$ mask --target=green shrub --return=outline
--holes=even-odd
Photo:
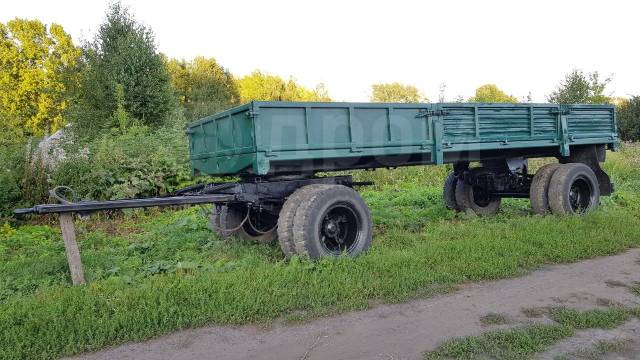
[[[187,139],[182,129],[175,127],[152,130],[145,126],[135,125],[123,131],[115,130],[92,141],[85,148],[81,146],[71,150],[65,161],[59,165],[51,175],[53,184],[70,186],[76,190],[81,197],[96,199],[130,198],[134,197],[153,196],[169,192],[191,182],[191,174],[188,159]]]
[[[33,143],[22,139],[9,142],[3,142],[0,146],[0,219],[10,217],[13,209],[31,203],[40,202],[46,199],[47,194],[46,190],[48,186],[46,172],[43,164],[40,158],[35,154]]]
[[[24,166],[24,144],[20,143],[11,143],[9,144],[3,144],[0,148],[0,213],[5,216],[8,208],[12,205],[20,201],[21,197],[19,182]]]
[[[108,199],[154,196],[170,192],[193,183],[188,157],[188,143],[183,128],[185,121],[181,114],[177,113],[167,126],[156,130],[136,123],[112,129],[94,139],[73,135],[60,145],[64,151],[64,156],[54,164],[45,165],[37,151],[38,139],[21,139],[9,141],[0,141],[0,219],[11,217],[13,208],[30,206],[48,201],[48,189],[58,185],[65,185],[74,188],[81,198],[101,200]]]
[[[630,99],[624,100],[617,108],[617,117],[621,139],[629,141],[636,141],[640,140],[640,96],[631,96]]]

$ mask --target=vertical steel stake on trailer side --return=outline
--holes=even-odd
[[[85,279],[79,250],[76,238],[73,213],[60,213],[59,218],[62,235],[64,242],[66,254],[73,284],[76,285],[85,283]]]

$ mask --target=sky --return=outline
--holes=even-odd
[[[437,101],[442,83],[446,85],[445,100],[452,100],[458,96],[471,97],[478,86],[492,82],[510,94],[522,99],[530,92],[534,101],[542,102],[570,70],[598,71],[602,77],[613,77],[607,92],[615,96],[640,95],[640,1],[629,0],[585,1],[542,0],[480,1],[346,1],[277,1],[123,0],[138,20],[153,29],[159,50],[170,57],[189,59],[198,56],[212,57],[238,77],[257,69],[286,78],[292,77],[305,86],[313,87],[320,82],[324,83],[333,99],[339,101],[368,101],[371,84],[396,81],[416,86],[432,101]],[[45,23],[58,22],[77,41],[91,38],[104,17],[109,0],[59,0],[55,1],[1,0],[0,21],[5,22],[15,17],[39,19]]]

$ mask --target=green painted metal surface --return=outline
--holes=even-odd
[[[604,144],[615,150],[618,141],[614,107],[609,105],[501,104],[469,103],[439,103],[435,104],[277,102],[251,102],[199,120],[188,125],[190,156],[194,170],[211,175],[230,175],[247,174],[264,175],[274,173],[274,165],[280,162],[319,161],[326,159],[354,159],[362,157],[422,156],[424,164],[442,164],[446,153],[464,153],[488,150],[505,150],[505,158],[512,149],[543,148],[556,149],[562,156],[569,156],[571,145]]]

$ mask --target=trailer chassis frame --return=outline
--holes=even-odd
[[[323,184],[353,186],[371,185],[371,182],[354,182],[351,176],[334,176],[328,177],[298,176],[300,177],[273,178],[255,177],[242,179],[242,182],[235,182],[198,184],[181,189],[162,197],[109,200],[105,201],[77,200],[70,201],[62,194],[55,190],[64,188],[75,195],[72,189],[65,187],[54,188],[49,193],[61,203],[56,204],[41,204],[28,208],[15,209],[14,213],[19,216],[30,214],[58,214],[71,278],[74,285],[86,283],[75,231],[74,214],[86,215],[93,212],[135,208],[213,204],[217,206],[235,203],[245,204],[249,208],[270,212],[277,215],[287,197],[299,188],[313,184]]]

